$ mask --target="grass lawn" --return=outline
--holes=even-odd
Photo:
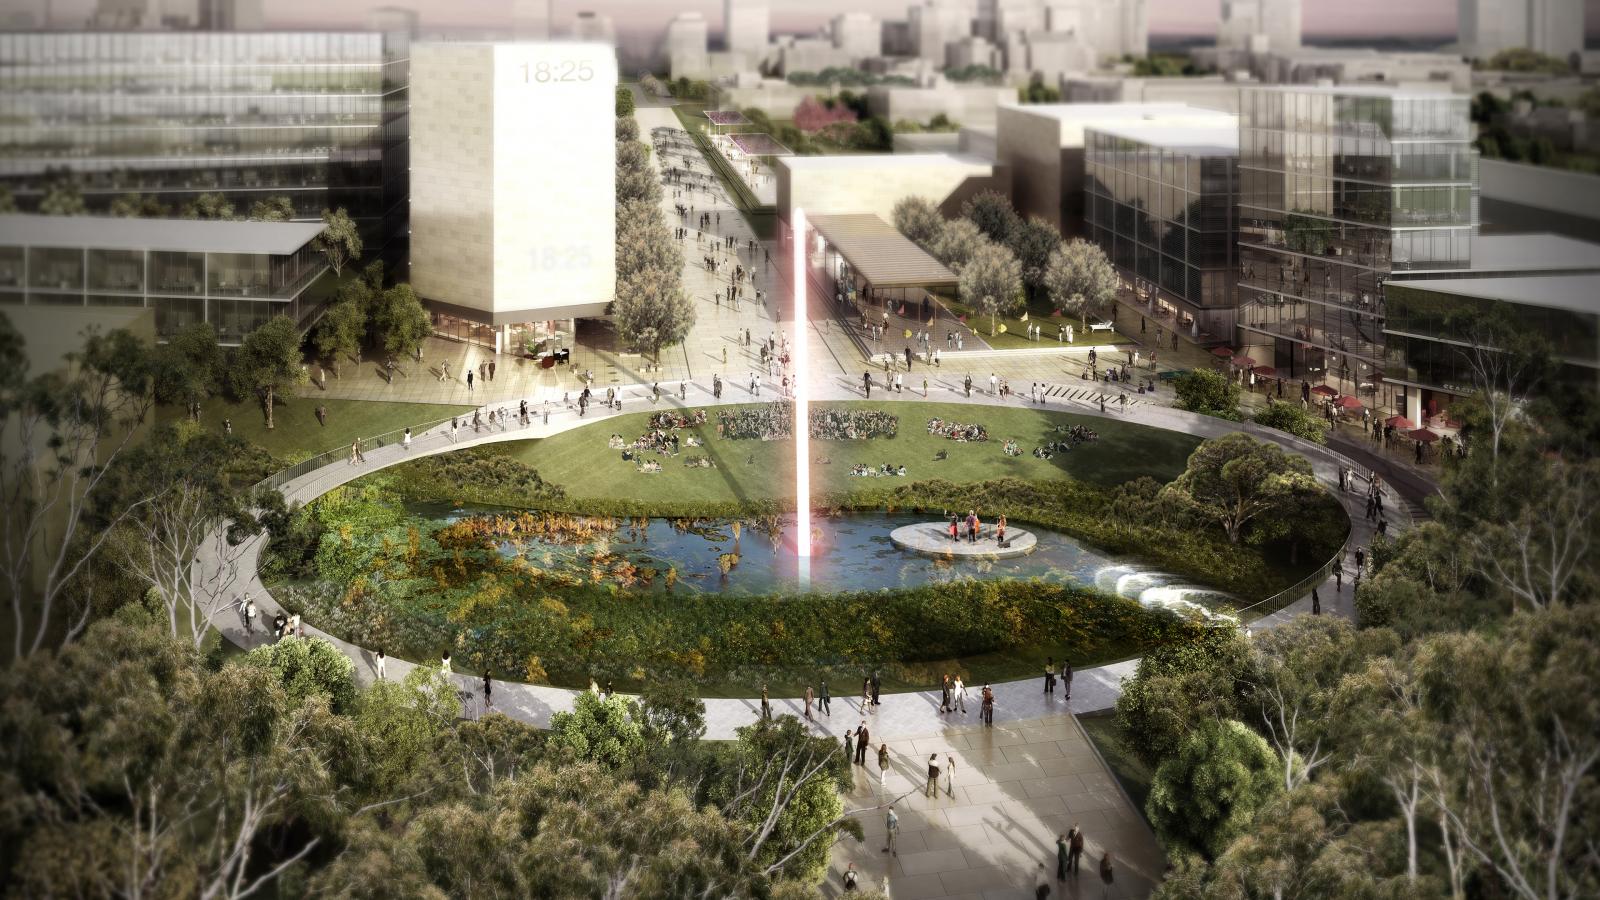
[[[1149,794],[1153,772],[1134,752],[1128,736],[1117,724],[1114,713],[1107,712],[1080,716],[1078,720],[1096,748],[1142,815]]]
[[[1005,477],[1039,481],[1069,477],[1109,487],[1147,474],[1165,483],[1180,474],[1199,438],[1130,423],[1024,408],[977,408],[963,404],[854,402],[837,405],[888,411],[899,416],[899,434],[893,439],[812,442],[814,496],[935,478],[956,482],[975,482]],[[675,500],[726,502],[791,498],[793,493],[793,445],[788,441],[723,440],[717,437],[714,410],[710,410],[707,425],[679,433],[698,435],[705,447],[683,447],[679,458],[667,461],[659,474],[641,474],[605,443],[613,431],[631,442],[647,430],[648,413],[641,412],[544,439],[499,445],[507,453],[537,469],[541,477],[556,484],[574,498],[630,499],[670,507]],[[1030,454],[1056,424],[1083,424],[1099,433],[1100,440],[1044,461]],[[961,443],[927,434],[926,421],[933,417],[986,427],[991,440],[981,443]],[[856,463],[905,465],[906,478],[860,478],[847,474]],[[686,468],[682,460],[701,454],[713,460],[716,469]],[[1022,456],[1005,457],[1001,447],[1007,438],[1019,441]],[[947,452],[945,460],[933,459],[940,450]]]
[[[276,457],[288,459],[307,456],[350,445],[356,437],[369,437],[471,411],[471,406],[293,397],[277,401],[274,418],[275,428],[268,431],[260,403],[253,401],[233,403],[214,397],[203,406],[201,421],[204,426],[221,429],[225,419],[231,420],[234,433],[265,449]],[[162,424],[183,419],[183,410],[175,405],[157,408],[157,423]],[[327,426],[319,425],[314,412],[319,403],[327,408]]]
[[[967,315],[969,327],[995,349],[1035,348],[1043,344],[1055,346],[1063,343],[1067,346],[1088,347],[1100,345],[1128,343],[1131,339],[1117,332],[1091,332],[1075,317],[1052,317],[1052,308],[1046,302],[1036,302],[1028,306],[1029,321],[1024,322],[1019,316],[995,318],[995,331],[1003,324],[1007,331],[990,336],[990,321],[988,316],[946,295],[939,295],[940,303],[956,316]],[[1071,342],[1057,342],[1057,328],[1061,325],[1073,325],[1074,338]],[[1043,329],[1041,341],[1032,341],[1025,337],[1029,324],[1040,325]]]

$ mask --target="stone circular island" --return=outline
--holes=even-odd
[[[979,540],[974,543],[967,541],[963,523],[961,539],[955,542],[950,539],[948,521],[919,523],[898,527],[891,532],[890,539],[897,547],[928,556],[983,559],[997,559],[1017,557],[1030,553],[1038,543],[1036,537],[1031,531],[1007,525],[1007,547],[999,547],[996,542],[993,523],[985,523]]]

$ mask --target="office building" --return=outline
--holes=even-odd
[[[1236,120],[1226,113],[1180,104],[1065,103],[1014,105],[999,107],[996,125],[995,153],[998,163],[1010,174],[1012,203],[1023,218],[1040,218],[1057,228],[1066,237],[1087,237],[1084,224],[1085,131],[1098,125],[1145,123],[1153,124],[1226,126]]]
[[[959,154],[933,153],[929,154],[869,154],[789,157],[778,159],[774,168],[778,217],[784,223],[791,221],[793,209],[804,209],[808,215],[835,214],[873,215],[886,222],[893,222],[893,206],[905,197],[919,197],[942,208],[947,216],[957,216],[964,201],[984,190],[1004,189],[996,177],[993,161]]]
[[[974,5],[963,0],[926,0],[925,4],[909,7],[908,12],[908,25],[912,46],[912,54],[940,69],[945,65],[947,44],[967,37],[971,32],[975,10]]]
[[[882,52],[882,23],[870,14],[858,12],[848,12],[835,17],[831,20],[830,31],[834,47],[842,51],[848,57],[856,60],[878,57]]]
[[[321,224],[299,223],[125,219],[99,216],[54,216],[0,214],[0,312],[11,307],[142,308],[154,310],[156,336],[163,339],[196,322],[212,322],[223,344],[237,344],[250,332],[276,315],[286,315],[305,328],[318,312],[331,286],[318,280],[329,268],[313,241],[322,230]]]
[[[1462,52],[1479,59],[1486,59],[1503,50],[1524,47],[1565,60],[1574,59],[1583,53],[1585,41],[1584,0],[1458,0],[1458,41]]]
[[[1302,0],[1222,0],[1217,40],[1217,47],[1227,50],[1265,51],[1281,53],[1300,49],[1302,42]]]
[[[1409,271],[1464,270],[1470,265],[1475,224],[1475,157],[1467,97],[1369,88],[1284,86],[1252,88],[1243,93],[1240,134],[1240,341],[1249,357],[1276,368],[1281,377],[1326,384],[1378,407],[1406,408],[1406,387],[1383,381],[1384,283],[1392,274]]]
[[[1238,193],[1239,128],[1227,116],[1207,125],[1171,125],[1136,122],[1110,122],[1085,128],[1085,235],[1101,247],[1117,268],[1127,291],[1157,325],[1178,330],[1194,339],[1231,340],[1235,324],[1236,204]]]
[[[908,120],[924,123],[941,114],[951,121],[964,125],[992,125],[1001,105],[1016,102],[1015,88],[970,83],[952,83],[945,81],[942,75],[935,75],[922,85],[879,84],[870,86],[867,91],[868,108],[871,115],[893,122]]]
[[[193,3],[186,4],[164,3],[160,0],[98,0],[89,20],[90,27],[98,29],[121,30],[147,30],[192,28],[196,24],[197,12]]]
[[[614,47],[592,43],[428,43],[412,46],[411,224],[413,240],[409,281],[434,313],[436,328],[446,336],[514,352],[554,333],[572,334],[572,319],[602,315],[615,294],[615,132],[613,107],[617,73]]]
[[[572,29],[573,38],[580,41],[597,42],[615,42],[614,22],[610,16],[596,13],[592,11],[579,11],[575,17]]]
[[[198,0],[198,28],[209,31],[257,31],[263,27],[262,0]]]
[[[79,188],[90,212],[106,211],[117,198],[135,193],[175,215],[202,194],[222,194],[241,216],[258,200],[287,197],[297,220],[317,221],[325,209],[343,208],[359,222],[370,252],[382,252],[393,267],[403,261],[405,248],[407,31],[380,32],[228,33],[180,32],[33,32],[0,34],[0,173],[0,180],[24,211],[36,209],[51,181],[65,177]]]
[[[49,28],[51,23],[51,0],[12,0],[4,10],[0,10],[0,30],[24,30]]]
[[[703,16],[697,12],[682,12],[669,21],[664,37],[663,54],[671,78],[704,79],[710,74],[710,63],[708,49],[708,26]]]
[[[768,0],[724,0],[724,40],[728,51],[735,54],[742,54],[753,63],[758,63],[765,55],[770,36],[770,12]]]

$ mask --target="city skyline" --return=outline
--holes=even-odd
[[[1445,36],[1456,31],[1457,0],[1418,0],[1398,5],[1379,0],[1305,0],[1304,27],[1307,36]],[[558,21],[568,21],[580,11],[593,11],[613,17],[621,31],[637,32],[663,29],[672,15],[686,10],[703,12],[714,34],[722,28],[723,0],[568,0],[554,4]],[[911,0],[835,0],[821,3],[798,0],[772,0],[772,27],[775,32],[807,32],[821,27],[833,16],[845,11],[861,11],[886,19],[903,19]],[[512,4],[507,0],[414,0],[400,5],[417,10],[425,27],[450,28],[498,28],[510,25]],[[362,25],[368,10],[385,3],[330,5],[314,0],[263,0],[265,25],[286,28]],[[1202,35],[1214,32],[1221,0],[1150,0],[1151,33],[1161,35]],[[95,0],[54,0],[53,15],[56,25],[87,19]],[[1600,0],[1584,0],[1588,33],[1593,35],[1600,18]]]

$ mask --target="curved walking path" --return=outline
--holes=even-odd
[[[447,425],[415,436],[409,452],[397,444],[372,449],[361,466],[337,461],[290,480],[280,488],[289,504],[304,504],[351,480],[406,460],[486,444],[546,437],[651,407],[647,388],[625,391],[624,414],[594,409],[581,419],[573,409],[552,409],[548,424],[542,423],[542,406],[530,400],[530,410],[540,410],[529,427],[492,428],[476,434],[464,429],[452,443]],[[1237,423],[1154,405],[1134,407],[1127,413],[1102,413],[1088,403],[1045,403],[1040,409],[1114,418],[1209,438],[1240,430],[1274,442],[1308,458],[1319,481],[1344,502],[1352,523],[1348,547],[1368,545],[1374,530],[1364,517],[1364,494],[1338,492],[1337,466],[1355,464],[1328,448],[1249,423]],[[1038,719],[1070,711],[1079,714],[1110,709],[1120,693],[1120,681],[1134,672],[1136,659],[1076,671],[1071,700],[1042,694],[1039,678],[995,684],[995,723]],[[198,584],[226,584],[232,596],[255,598],[260,614],[256,633],[246,634],[241,616],[224,613],[216,626],[232,642],[247,649],[265,643],[271,634],[268,624],[280,608],[259,578],[258,563],[265,539],[257,537],[244,544],[231,564],[238,567],[232,578],[218,576],[217,569],[230,563],[217,558],[214,541],[194,563],[202,568]],[[948,721],[938,713],[938,691],[886,694],[871,716],[875,733],[885,737],[910,737],[940,733]],[[576,690],[497,680],[493,684],[493,704],[498,711],[539,727],[547,727],[551,713],[571,709]],[[737,728],[754,721],[759,713],[759,699],[706,698],[707,738],[732,739]],[[687,402],[676,399],[678,385],[663,385],[660,408],[694,409],[759,401],[746,388],[725,384],[721,400],[712,397],[709,385],[689,384]],[[893,402],[961,402],[975,406],[1034,405],[1019,397],[995,398],[976,392],[968,399],[954,377],[930,378],[930,397],[897,393]],[[304,632],[327,639],[354,660],[358,682],[369,683],[377,677],[373,652],[325,633],[308,623]],[[859,382],[832,376],[816,386],[815,401],[862,400]],[[1336,592],[1331,577],[1320,588],[1324,613],[1353,617],[1352,591]],[[1250,624],[1251,629],[1269,628],[1311,609],[1309,594]],[[838,736],[856,724],[856,716],[819,717],[817,730]],[[773,698],[774,714],[803,714],[802,698]],[[391,657],[386,666],[389,679],[402,679],[416,663]],[[457,674],[464,695],[477,690],[479,678]],[[850,703],[846,688],[834,700],[835,710]],[[982,685],[968,685],[975,694]]]

